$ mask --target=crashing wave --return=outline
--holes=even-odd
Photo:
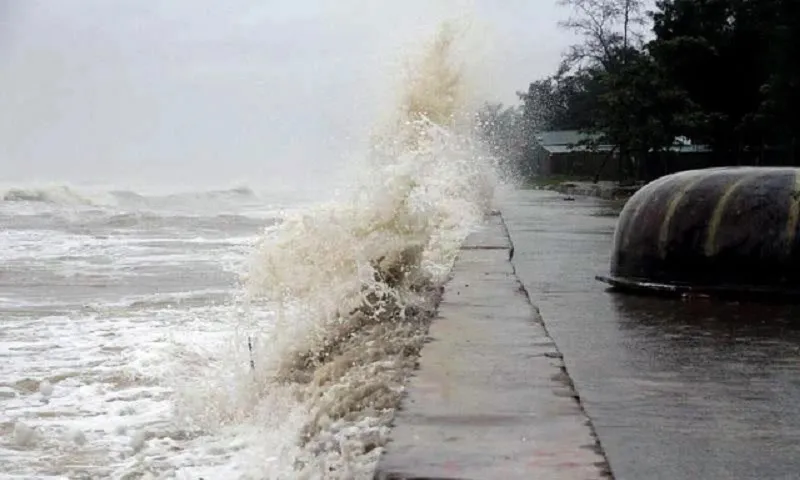
[[[377,137],[361,181],[350,198],[286,216],[283,221],[267,229],[254,256],[245,286],[252,309],[264,304],[275,310],[275,319],[254,335],[252,372],[244,337],[240,337],[229,360],[211,365],[201,383],[194,378],[179,402],[181,417],[208,431],[232,424],[259,425],[263,430],[263,456],[252,465],[256,478],[369,478],[386,439],[392,415],[402,396],[404,382],[415,365],[443,285],[465,237],[481,224],[490,206],[495,180],[494,161],[470,135],[469,114],[463,109],[464,83],[451,59],[454,31],[443,29],[417,64],[401,102],[397,123]],[[284,440],[272,444],[280,431]]]

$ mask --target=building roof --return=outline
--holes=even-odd
[[[536,142],[545,150],[550,153],[565,153],[590,150],[584,145],[579,145],[579,142],[599,138],[599,135],[592,135],[581,132],[577,130],[561,130],[559,131],[550,131],[540,132],[535,135]],[[607,145],[597,145],[591,151],[611,151],[613,146]]]
[[[549,153],[560,154],[574,152],[583,152],[587,151],[596,152],[608,152],[614,149],[609,145],[598,145],[592,148],[591,149],[584,145],[542,145],[542,148]]]
[[[587,140],[600,137],[597,135],[591,135],[583,133],[577,130],[562,130],[558,131],[550,131],[540,132],[535,135],[536,141],[544,147],[553,146],[567,146],[574,145],[584,140]]]
[[[668,151],[679,153],[708,153],[712,151],[711,148],[705,145],[673,145],[667,148]]]
[[[590,150],[594,152],[609,152],[613,150],[613,146],[606,144],[596,145],[590,149],[585,145],[580,145],[579,142],[599,138],[600,134],[591,134],[583,133],[577,130],[560,130],[556,131],[550,131],[540,132],[535,135],[536,142],[545,150],[550,153],[560,154],[572,152],[581,152]],[[690,153],[694,152],[703,153],[709,152],[710,148],[704,145],[693,145],[686,138],[677,137],[674,145],[667,148],[668,151],[679,153]]]

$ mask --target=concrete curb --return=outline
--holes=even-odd
[[[547,333],[538,311],[532,304],[510,261],[513,247],[502,217],[494,214],[486,228],[468,238],[460,253],[429,334],[431,341],[422,351],[418,370],[407,386],[407,394],[395,417],[391,440],[379,462],[374,478],[383,480],[465,479],[606,479],[611,477],[609,467],[556,346]]]

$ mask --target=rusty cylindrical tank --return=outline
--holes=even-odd
[[[800,293],[800,169],[779,167],[724,167],[681,172],[660,178],[643,187],[630,198],[620,214],[614,238],[610,275],[596,277],[618,288],[657,292],[742,293],[789,294]]]

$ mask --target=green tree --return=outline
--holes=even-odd
[[[577,129],[594,134],[592,142],[615,145],[628,175],[648,176],[645,162],[655,161],[680,136],[712,147],[720,166],[761,161],[800,162],[800,5],[799,0],[658,0],[655,11],[651,12],[653,40],[647,43],[642,41],[643,7],[640,0],[562,0],[562,4],[572,7],[572,16],[561,25],[579,35],[582,41],[568,50],[558,71],[552,76],[532,83],[527,92],[521,94],[523,126],[529,136],[538,129]]]
[[[616,146],[624,170],[628,175],[637,172],[633,164],[634,153],[644,140],[636,136],[637,130],[629,121],[638,117],[646,110],[642,105],[650,99],[631,97],[645,90],[643,86],[655,83],[655,78],[638,79],[631,76],[653,73],[654,69],[646,69],[641,50],[642,40],[641,28],[645,22],[643,1],[639,0],[562,0],[562,5],[572,7],[573,15],[561,25],[579,35],[583,41],[568,50],[561,67],[561,71],[576,71],[575,75],[584,77],[585,92],[595,100],[584,103],[591,108],[589,125],[580,128],[588,133],[601,133],[592,143],[608,143]],[[649,133],[644,138],[653,139],[660,135]]]
[[[648,169],[646,163],[663,157],[662,152],[675,143],[675,139],[689,125],[695,121],[693,105],[688,101],[683,91],[671,84],[660,67],[646,51],[629,49],[626,62],[619,68],[602,74],[603,93],[598,97],[598,103],[594,113],[593,131],[602,133],[593,142],[616,145],[620,148],[627,148],[628,163],[623,163],[624,173],[627,177],[643,179],[650,177],[653,168]]]
[[[600,86],[593,71],[586,69],[571,75],[560,72],[553,76],[533,82],[526,93],[518,93],[523,103],[523,116],[529,131],[533,132],[549,130],[572,130],[589,128],[592,124],[592,116]]]
[[[599,66],[606,71],[612,71],[620,66],[626,59],[625,55],[619,56],[620,51],[626,53],[641,46],[643,36],[642,29],[646,22],[643,0],[560,0],[559,4],[568,7],[572,10],[572,14],[566,21],[560,22],[561,26],[577,34],[583,41],[570,47],[565,56],[562,69],[567,70],[594,69]]]
[[[763,7],[772,9],[764,16],[768,23],[762,26],[770,32],[768,60],[772,66],[768,78],[761,89],[762,101],[755,116],[755,122],[761,129],[768,142],[780,147],[783,153],[782,160],[795,166],[800,160],[800,146],[797,138],[800,131],[800,60],[800,4],[795,0],[780,0],[771,2]]]
[[[581,38],[581,42],[568,48],[558,71],[552,76],[531,83],[527,92],[519,94],[523,102],[524,119],[530,130],[590,130],[595,124],[593,118],[598,107],[598,97],[604,92],[603,73],[618,71],[624,63],[626,53],[641,42],[641,27],[644,23],[643,4],[641,0],[561,0],[561,4],[572,9],[572,15],[560,25],[577,34]]]
[[[688,125],[685,133],[695,141],[711,145],[716,153],[720,164],[738,163],[752,157],[755,150],[764,144],[765,121],[755,115],[762,103],[763,97],[762,89],[769,77],[769,60],[766,54],[769,49],[770,35],[768,25],[773,17],[769,12],[775,0],[659,0],[653,19],[656,38],[650,45],[650,49],[658,64],[662,66],[670,82],[684,91],[697,109],[695,114],[701,120]]]

